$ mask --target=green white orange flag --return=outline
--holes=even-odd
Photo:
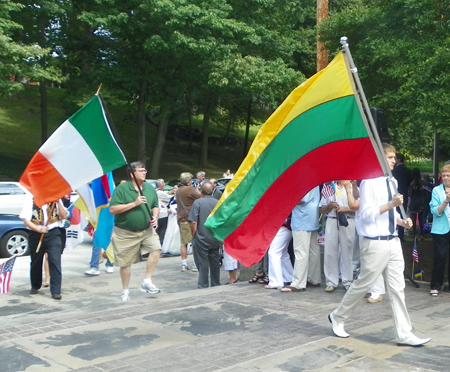
[[[329,65],[295,89],[271,116],[259,131],[246,157],[233,178],[229,183],[217,205],[205,223],[215,237],[224,241],[226,252],[246,266],[250,266],[261,259],[284,221],[306,193],[318,185],[332,180],[345,179],[364,179],[382,176],[383,172],[370,139],[360,111],[354,89],[342,53],[339,53]]]
[[[88,103],[62,124],[55,131],[40,148],[30,161],[19,182],[33,194],[35,203],[38,206],[54,201],[95,179],[126,164],[126,159],[114,137],[100,98],[97,94]]]

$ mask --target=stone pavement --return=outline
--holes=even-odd
[[[18,257],[11,281],[10,293],[0,295],[0,372],[27,371],[72,371],[83,372],[106,371],[193,371],[197,372],[216,371],[248,372],[253,371],[287,372],[300,371],[448,371],[450,363],[450,294],[446,292],[433,299],[426,284],[417,289],[408,282],[406,291],[408,308],[417,336],[433,338],[430,343],[420,348],[396,347],[388,300],[372,305],[363,300],[346,326],[351,338],[341,339],[333,336],[327,316],[339,303],[344,293],[341,288],[332,293],[324,293],[324,287],[311,289],[301,293],[286,293],[264,289],[262,285],[244,282],[201,290],[196,289],[196,273],[180,273],[180,257],[162,258],[159,262],[153,281],[161,290],[161,294],[151,295],[138,291],[144,274],[145,261],[132,266],[131,301],[123,304],[119,300],[121,290],[119,273],[106,274],[102,264],[100,277],[88,277],[84,275],[90,256],[91,245],[84,244],[63,255],[63,297],[61,301],[51,300],[48,289],[41,289],[38,295],[29,295],[28,271],[29,257]],[[222,282],[226,282],[228,273],[222,272]]]

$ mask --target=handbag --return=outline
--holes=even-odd
[[[346,216],[344,212],[338,212],[338,218],[339,226],[347,227],[348,225],[348,221]]]

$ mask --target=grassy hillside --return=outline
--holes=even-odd
[[[0,174],[16,180],[20,177],[28,162],[41,145],[40,100],[38,87],[26,85],[24,91],[12,97],[0,97]],[[180,172],[189,171],[194,173],[200,170],[206,171],[208,177],[220,178],[223,172],[228,168],[235,172],[242,160],[243,145],[225,146],[209,145],[209,166],[200,168],[199,163],[201,146],[199,142],[194,142],[190,150],[188,141],[175,138],[166,142],[159,177],[169,180],[178,178]],[[136,159],[137,128],[133,121],[133,116],[122,107],[112,107],[107,105],[116,126],[127,157],[131,162]],[[48,134],[50,135],[57,127],[74,113],[64,111],[64,90],[53,88],[48,88]],[[156,128],[148,124],[147,131],[147,155],[150,156]],[[211,136],[224,136],[224,129],[213,125],[209,132]],[[117,180],[126,177],[124,170],[119,170],[113,173]],[[193,127],[201,130],[201,119],[193,120]],[[244,139],[244,129],[232,135]],[[255,135],[259,128],[252,128],[251,137]]]

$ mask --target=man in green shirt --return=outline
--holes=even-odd
[[[153,294],[161,292],[152,282],[151,277],[160,256],[161,246],[156,230],[158,223],[159,208],[157,195],[153,187],[145,182],[147,172],[142,162],[135,162],[130,164],[133,174],[129,173],[131,180],[121,184],[114,191],[110,204],[110,211],[114,216],[114,225],[111,242],[113,246],[115,258],[115,266],[119,266],[123,289],[121,300],[126,301],[130,300],[128,287],[131,273],[131,265],[140,261],[142,255],[149,253],[147,261],[145,278],[141,285],[141,291]]]

